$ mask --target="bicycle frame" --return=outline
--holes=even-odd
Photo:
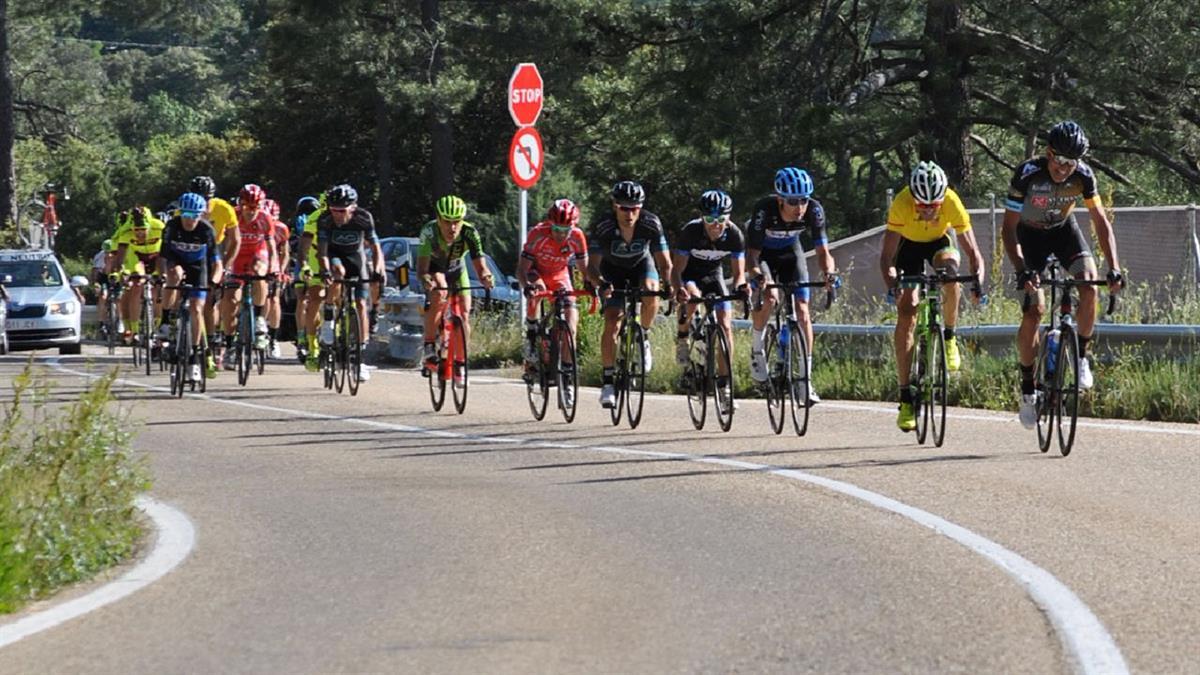
[[[647,338],[640,322],[639,304],[642,298],[656,296],[662,298],[670,298],[664,291],[649,291],[638,288],[621,288],[612,290],[613,295],[624,297],[624,308],[616,340],[614,367],[615,371],[614,386],[616,397],[615,405],[610,411],[613,426],[619,425],[623,406],[631,429],[635,429],[640,423],[643,406],[645,383],[644,363],[642,359],[641,346]],[[641,372],[633,372],[630,362],[635,356],[633,349],[639,350],[635,355]],[[633,402],[633,393],[637,393],[637,404]]]
[[[553,310],[549,313],[543,312],[538,321],[537,336],[539,350],[536,362],[527,377],[527,396],[535,419],[543,420],[551,386],[558,388],[558,406],[568,423],[573,421],[578,398],[577,357],[575,332],[571,328],[567,313],[571,305],[568,299],[584,296],[592,297],[590,312],[596,312],[597,299],[589,290],[559,290],[528,293],[530,302],[552,301]],[[564,360],[564,354],[570,354],[570,361]],[[571,390],[570,396],[565,392]]]
[[[826,287],[825,310],[831,306],[836,296],[836,285],[827,286],[825,280],[779,284],[769,283],[762,285],[757,303],[760,307],[765,293],[780,290],[784,296],[776,305],[766,327],[765,354],[768,370],[765,388],[771,425],[777,435],[783,432],[783,400],[788,398],[794,430],[799,437],[806,434],[809,420],[811,377],[808,366],[810,347],[798,321],[793,294],[796,289]]]
[[[432,370],[426,373],[430,380],[431,401],[435,410],[440,410],[444,402],[445,386],[447,382],[451,383],[457,413],[462,414],[465,409],[467,399],[469,370],[465,326],[466,312],[462,292],[480,289],[485,291],[484,303],[490,302],[490,289],[482,286],[464,286],[459,288],[431,287],[431,291],[447,291],[447,298],[442,311],[441,322],[435,327],[436,361]],[[455,340],[455,334],[462,332],[461,340]],[[457,369],[462,378],[455,378]]]
[[[685,374],[689,411],[697,431],[703,428],[706,416],[708,393],[712,394],[720,428],[726,432],[730,430],[734,409],[734,390],[732,378],[732,344],[717,316],[716,305],[722,302],[737,300],[743,301],[743,319],[748,315],[749,308],[742,294],[710,295],[688,298],[687,304],[697,306],[689,324],[689,360]]]

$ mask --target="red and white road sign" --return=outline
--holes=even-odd
[[[510,79],[508,90],[508,109],[515,124],[519,127],[531,126],[535,124],[540,114],[543,104],[543,81],[535,63],[521,63],[516,66]]]
[[[515,184],[522,189],[529,189],[539,180],[544,163],[544,154],[541,136],[534,127],[526,126],[517,130],[512,139],[508,156],[509,170]]]

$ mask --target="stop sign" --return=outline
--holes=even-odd
[[[543,81],[535,63],[521,63],[516,66],[510,79],[508,90],[508,107],[514,123],[519,127],[530,126],[534,125],[541,112],[543,103]]]

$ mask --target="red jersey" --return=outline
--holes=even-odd
[[[240,237],[240,247],[237,258],[238,261],[248,261],[256,258],[267,259],[269,252],[269,242],[274,232],[273,219],[261,208],[252,219],[247,219],[244,212],[239,208],[237,212],[237,221]]]
[[[282,262],[284,252],[288,250],[290,233],[289,229],[283,221],[279,220],[274,220],[274,236],[276,255],[271,264],[271,271],[276,272],[282,271],[278,268]]]
[[[583,231],[577,227],[573,227],[565,240],[560,243],[553,238],[550,222],[539,222],[530,232],[521,256],[532,262],[534,268],[540,275],[551,277],[563,272],[571,261],[587,258],[587,243]]]

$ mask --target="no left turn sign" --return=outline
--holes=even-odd
[[[512,139],[508,156],[509,169],[514,182],[520,189],[529,189],[539,180],[544,163],[544,156],[542,140],[535,127],[520,127],[515,133]]]

